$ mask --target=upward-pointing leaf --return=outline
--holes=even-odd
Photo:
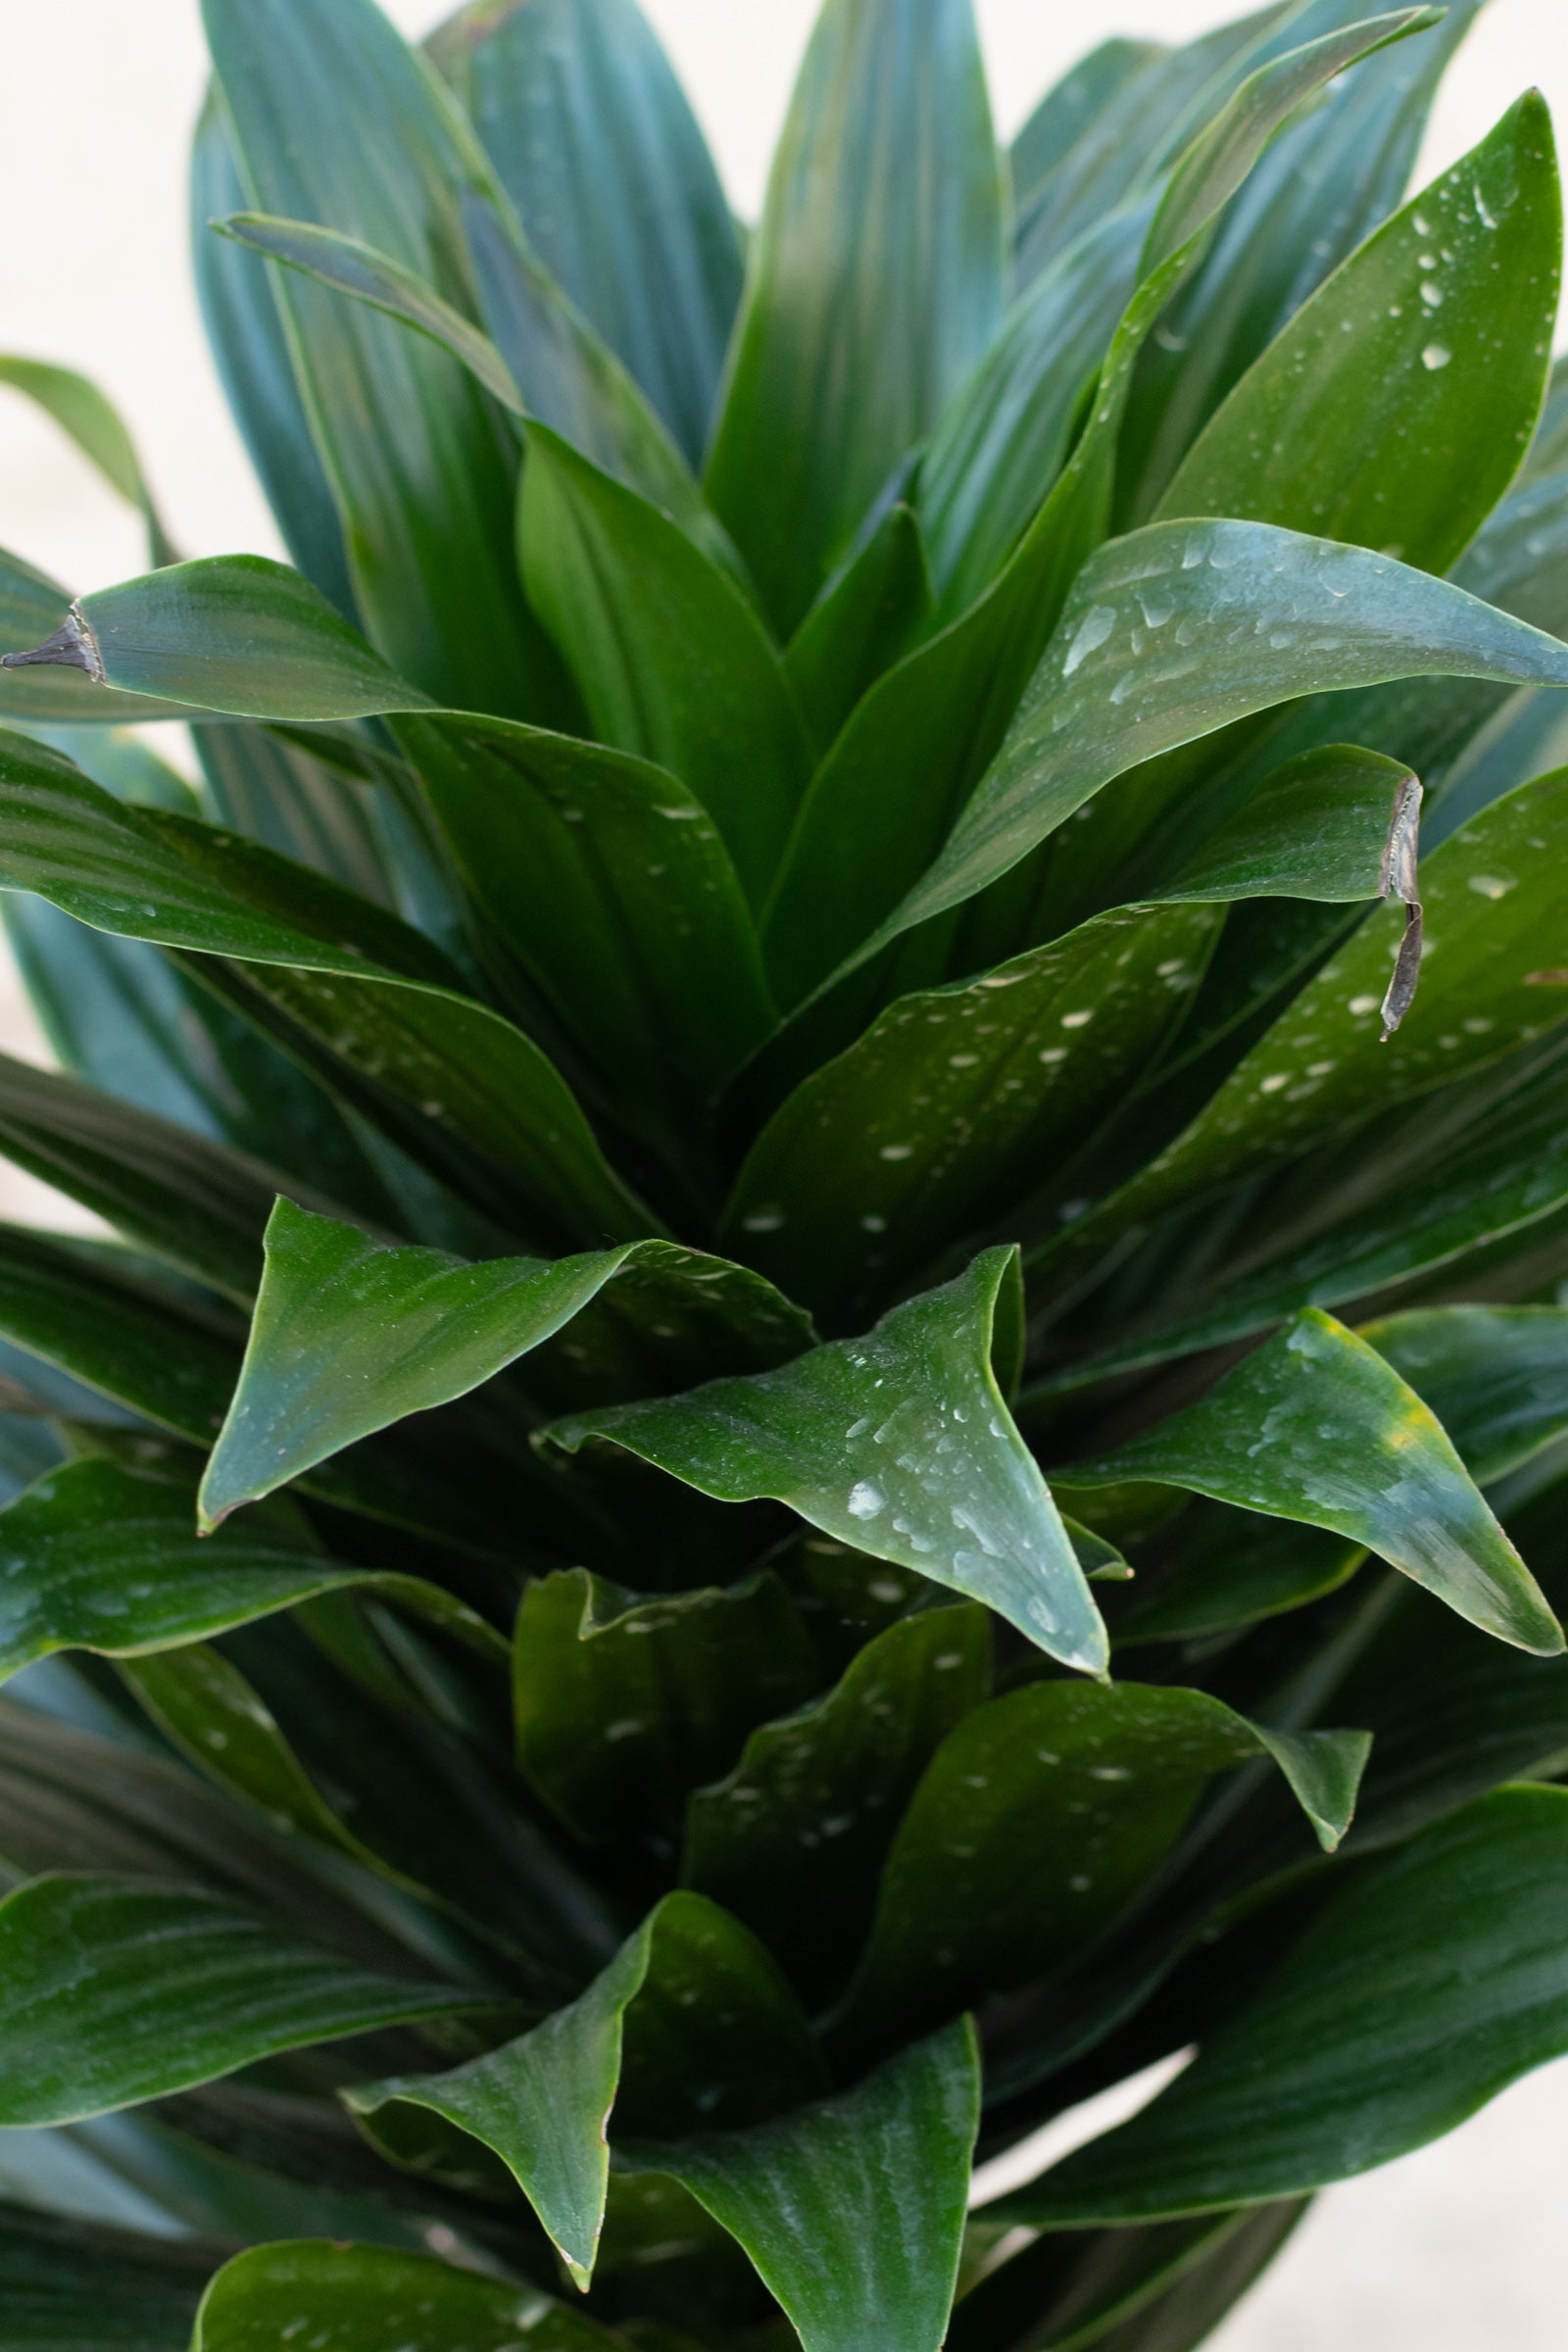
[[[710,498],[754,570],[778,629],[791,633],[895,466],[922,438],[996,328],[1002,298],[1002,186],[970,0],[828,0],[809,42],[774,164],[708,472]]]
[[[1481,1496],[1438,1420],[1411,1388],[1369,1347],[1320,1311],[1310,1308],[1223,1378],[1200,1402],[1133,1439],[1109,1455],[1073,1465],[1063,1473],[1066,1484],[1093,1486],[1138,1481],[1168,1483],[1248,1508],[1330,1529],[1377,1552],[1483,1629],[1537,1655],[1553,1655],[1565,1648],[1563,1632],[1527,1568]]]
[[[591,1438],[605,1438],[722,1500],[780,1499],[833,1537],[985,1601],[1052,1655],[1083,1671],[1100,1672],[1107,1654],[1103,1626],[1048,1489],[1011,1422],[991,1366],[993,1317],[1012,1253],[994,1249],[952,1283],[896,1307],[864,1338],[820,1347],[779,1370],[746,1379],[716,1380],[684,1396],[576,1416],[552,1425],[549,1437],[573,1452]]]

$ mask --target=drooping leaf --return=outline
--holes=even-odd
[[[355,2109],[372,2115],[392,2101],[429,2108],[493,2148],[513,2172],[578,2283],[586,2288],[594,2268],[609,2180],[608,2130],[679,2131],[707,2123],[751,2123],[820,2087],[821,2069],[803,2015],[766,1953],[738,1923],[697,1894],[666,1895],[585,1993],[529,2033],[445,2075],[393,2079],[349,2093]]]
[[[197,2316],[191,2352],[270,2352],[294,2328],[306,2330],[317,2352],[376,2352],[396,2334],[402,2352],[612,2352],[621,2339],[533,2287],[512,2284],[416,2253],[321,2240],[258,2246],[236,2256],[212,2279]]]
[[[1285,1736],[1251,1724],[1204,1691],[1122,1684],[1106,1689],[1059,1681],[1034,1684],[989,1702],[963,1718],[933,1758],[908,1805],[882,1875],[875,1921],[856,1978],[835,2025],[840,2049],[856,2055],[883,2047],[948,2014],[1059,1969],[1095,1945],[1140,1892],[1182,1829],[1210,1775],[1260,1754],[1274,1757],[1327,1850],[1338,1844],[1350,1819],[1369,1740],[1353,1732]]]
[[[108,2112],[227,2074],[266,2055],[474,2006],[473,1992],[381,1977],[279,1934],[278,1923],[211,1895],[125,1880],[63,1876],[38,1878],[0,1903],[0,1953],[8,1996],[0,2029],[0,2115],[7,2126],[48,2124]]]
[[[979,2057],[972,2026],[965,2019],[900,2053],[854,2089],[745,2132],[717,2133],[637,2150],[635,2161],[677,2178],[743,2245],[809,2352],[936,2352],[946,2333],[959,2256],[970,2161],[979,2108]]]
[[[1205,2044],[1195,2064],[1137,2118],[1068,2158],[1040,2181],[992,2209],[996,2216],[1056,2227],[1165,2216],[1296,2193],[1385,2162],[1449,2130],[1517,2077],[1568,2045],[1563,1911],[1568,1895],[1568,1798],[1558,1789],[1514,1788],[1482,1800],[1369,1868],[1332,1902],[1254,1997]]]
[[[77,447],[119,496],[144,514],[153,562],[162,564],[172,560],[172,552],[133,442],[118,411],[95,384],[75,371],[30,359],[0,354],[0,383],[20,393],[39,406]]]
[[[1560,274],[1561,200],[1544,102],[1528,93],[1482,145],[1427,189],[1355,253],[1298,313],[1236,387],[1186,458],[1159,504],[1159,517],[1236,514],[1374,547],[1433,572],[1446,571],[1513,478],[1539,413]]]
[[[792,690],[758,617],[736,588],[666,516],[596,467],[557,436],[537,427],[530,431],[519,512],[519,557],[530,599],[563,654],[583,697],[596,738],[669,767],[691,790],[721,831],[753,902],[760,899],[774,871],[809,769],[809,751]]]
[[[431,38],[430,51],[462,99],[532,244],[548,270],[637,379],[694,466],[705,452],[724,354],[741,289],[742,260],[735,226],[697,122],[654,31],[632,0],[550,0],[522,9],[498,9],[481,0],[460,11]]]
[[[1372,1348],[1318,1310],[1308,1309],[1230,1372],[1198,1403],[1131,1440],[1107,1457],[1070,1465],[1066,1482],[1077,1487],[1144,1480],[1180,1486],[1246,1508],[1323,1527],[1364,1545],[1432,1590],[1471,1622],[1520,1647],[1547,1656],[1563,1648],[1563,1634],[1538,1587],[1473,1484],[1444,1430],[1417,1395]]]
[[[824,1698],[754,1730],[735,1768],[710,1788],[694,1789],[687,1806],[682,1880],[734,1913],[768,1944],[809,2006],[818,2006],[839,1990],[873,1915],[878,1871],[920,1776],[945,1737],[986,1694],[990,1643],[983,1612],[967,1604],[919,1611],[899,1620],[866,1643]]]
[[[758,1275],[664,1243],[643,1243],[553,1262],[517,1257],[472,1265],[442,1252],[379,1244],[352,1225],[313,1214],[281,1199],[267,1231],[268,1265],[234,1402],[204,1481],[202,1510],[208,1526],[377,1429],[462,1396],[551,1337],[593,1303],[626,1267],[634,1276],[621,1316],[655,1356],[668,1349],[663,1375],[672,1385],[722,1348],[732,1361],[764,1367],[799,1351],[810,1335],[807,1318]]]
[[[775,158],[709,464],[708,493],[756,575],[778,627],[791,634],[889,475],[920,441],[994,331],[1002,306],[1002,200],[998,162],[976,32],[968,0],[831,0],[812,33]]]
[[[823,1679],[809,1637],[783,1584],[766,1570],[729,1588],[709,1588],[650,1599],[578,1569],[531,1583],[524,1592],[514,1641],[514,1697],[519,1762],[535,1788],[575,1834],[591,1842],[634,1834],[644,1826],[667,1829],[689,1791],[728,1770],[752,1726],[785,1714],[813,1695]],[[724,1901],[722,1890],[695,1881],[699,1890]]]
[[[684,1396],[581,1414],[553,1424],[548,1436],[571,1452],[593,1438],[605,1438],[724,1501],[774,1496],[837,1539],[988,1602],[1050,1654],[1090,1673],[1103,1667],[1103,1627],[1048,1490],[1009,1419],[991,1363],[993,1316],[1012,1253],[1001,1248],[984,1253],[956,1281],[895,1308],[864,1338],[820,1346],[782,1369],[745,1379],[713,1381]]]

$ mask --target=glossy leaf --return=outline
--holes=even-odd
[[[819,2005],[840,1989],[873,1915],[879,1869],[921,1774],[946,1736],[986,1694],[990,1644],[984,1614],[968,1604],[920,1610],[894,1623],[865,1644],[825,1697],[753,1730],[735,1768],[710,1788],[695,1789],[687,1805],[683,1880],[742,1919],[781,1961],[808,2004]]]
[[[636,1244],[554,1262],[522,1257],[469,1264],[447,1253],[381,1244],[351,1225],[313,1214],[283,1199],[274,1210],[267,1235],[268,1266],[234,1403],[204,1481],[202,1510],[208,1527],[375,1430],[462,1396],[561,1331],[628,1267],[636,1275],[623,1318],[655,1352],[670,1348],[664,1375],[678,1384],[692,1360],[712,1360],[715,1343],[741,1363],[768,1365],[799,1351],[809,1336],[806,1318],[758,1275],[659,1242]]]
[[[524,9],[498,9],[479,0],[432,35],[431,52],[458,91],[528,236],[550,272],[637,379],[693,466],[703,457],[742,277],[740,242],[703,135],[655,34],[633,0],[552,0]]]
[[[277,1924],[213,1896],[123,1880],[56,1876],[35,1880],[0,1903],[0,1959],[7,1986],[6,2013],[0,2025],[0,2113],[8,2126],[56,2123],[120,2108],[231,2072],[269,2054],[473,2006],[473,1993],[379,1977],[279,1935]]]
[[[883,1872],[874,1927],[835,2029],[842,2048],[858,2054],[928,2026],[934,2019],[1060,1969],[1094,1945],[1139,1894],[1185,1824],[1210,1775],[1261,1754],[1274,1757],[1325,1848],[1332,1851],[1348,1825],[1369,1741],[1356,1732],[1285,1736],[1251,1724],[1206,1692],[1120,1684],[1108,1689],[1052,1681],[1033,1684],[976,1709],[947,1738],[913,1794]]]
[[[1206,2043],[1193,2066],[1136,2119],[1077,2153],[993,2212],[1053,2226],[1144,2219],[1290,2194],[1379,2165],[1447,2131],[1512,2081],[1568,2045],[1568,1990],[1563,1968],[1563,1912],[1568,1882],[1568,1798],[1556,1788],[1510,1788],[1481,1801],[1370,1868],[1336,1897],[1250,2002]]]
[[[403,2352],[611,2352],[620,2339],[532,2287],[512,2284],[416,2253],[321,2240],[259,2246],[234,2257],[214,2278],[201,2303],[191,2352],[270,2352],[294,2328],[307,2329],[318,2352],[376,2352],[395,2332]]]
[[[1484,143],[1412,202],[1352,257],[1296,317],[1235,389],[1182,465],[1159,506],[1161,519],[1224,513],[1372,546],[1436,573],[1446,569],[1509,484],[1536,424],[1561,270],[1561,200],[1544,101],[1528,93]]]
[[[84,1459],[49,1471],[0,1513],[0,1680],[55,1650],[82,1648],[117,1657],[140,1655],[194,1642],[339,1589],[362,1587],[426,1616],[492,1659],[506,1656],[503,1639],[455,1597],[414,1578],[342,1568],[318,1555],[305,1527],[277,1519],[199,1544],[195,1533],[192,1491],[187,1483],[148,1475],[107,1460]]]
[[[1483,1629],[1536,1654],[1556,1654],[1564,1637],[1544,1596],[1465,1472],[1456,1450],[1420,1397],[1372,1348],[1317,1310],[1307,1310],[1229,1373],[1200,1401],[1130,1441],[1111,1455],[1072,1465],[1065,1476],[1075,1487],[1142,1480],[1183,1487],[1240,1506],[1328,1529],[1378,1553]],[[1270,1435],[1261,1449],[1254,1441],[1263,1425]]]
[[[991,1367],[992,1320],[1010,1252],[998,1249],[982,1255],[956,1281],[895,1308],[865,1338],[821,1346],[779,1370],[741,1380],[714,1381],[682,1396],[576,1416],[551,1425],[550,1438],[572,1452],[592,1438],[605,1438],[724,1501],[774,1496],[837,1539],[986,1601],[1053,1656],[1092,1673],[1102,1668],[1104,1631],[1049,1492],[1008,1417]]]
[[[822,1673],[801,1617],[780,1581],[766,1570],[736,1585],[648,1598],[578,1569],[531,1583],[524,1592],[512,1653],[518,1759],[536,1790],[576,1835],[592,1842],[632,1834],[644,1826],[666,1829],[688,1791],[727,1770],[754,1725],[800,1705],[819,1688]],[[697,1879],[698,1890],[725,1898]]]
[[[429,2108],[494,2148],[514,2175],[577,2282],[586,2288],[594,2267],[609,2183],[609,2125],[643,2131],[752,2121],[816,2087],[821,2075],[805,2021],[765,1952],[738,1924],[695,1893],[667,1894],[584,1994],[528,2034],[445,2075],[394,2079],[349,2094],[355,2108],[371,2115],[393,2100]]]
[[[995,330],[1002,303],[1002,194],[983,72],[969,0],[830,0],[812,34],[775,158],[709,465],[708,494],[756,574],[778,627],[791,633],[895,466],[919,443]]]
[[[553,663],[527,616],[510,559],[508,516],[515,463],[493,414],[459,363],[398,324],[293,276],[274,281],[312,426],[342,520],[357,602],[375,642],[442,702],[530,714],[552,706],[560,690]],[[204,24],[247,186],[256,209],[350,234],[451,291],[458,185],[483,172],[482,158],[413,55],[371,0],[204,0]]]
[[[721,831],[753,901],[760,898],[776,864],[810,765],[806,734],[787,679],[756,614],[734,586],[668,518],[539,427],[531,430],[519,510],[519,554],[528,596],[571,669],[598,739],[669,767],[691,789]]]
[[[1556,1307],[1459,1307],[1398,1313],[1364,1326],[1360,1335],[1413,1388],[1438,1418],[1477,1483],[1487,1486],[1523,1466],[1568,1427],[1568,1312]]]
[[[904,652],[931,615],[933,596],[919,517],[912,507],[901,500],[893,503],[822,590],[786,649],[784,667],[815,743],[830,745],[857,703]]]
[[[945,2336],[956,2274],[979,2100],[979,2049],[966,2019],[906,2049],[854,2089],[744,2133],[715,2134],[639,2151],[639,2161],[671,2173],[739,2239],[799,2334],[805,2352],[936,2352]]]

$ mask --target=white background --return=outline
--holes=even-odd
[[[224,413],[200,334],[185,258],[184,153],[205,74],[196,0],[0,0],[0,347],[80,367],[106,387],[129,418],[176,539],[191,554],[242,549],[280,552]],[[1568,2062],[1518,2086],[1447,2141],[1326,2196],[1267,2280],[1214,2340],[1216,2352],[1558,2352],[1568,2343],[1568,2247],[1562,2215],[1568,2170]],[[644,0],[683,73],[739,210],[756,212],[769,150],[811,13],[810,0]],[[0,390],[0,539],[80,590],[143,568],[137,528],[53,432],[12,395]],[[1003,132],[1014,129],[1048,82],[1086,48],[1114,30],[1176,40],[1230,17],[1243,0],[977,0]],[[1447,77],[1421,174],[1443,168],[1475,141],[1532,79],[1568,122],[1568,0],[1494,0]],[[38,1051],[15,993],[0,996],[0,1028],[11,1051]],[[38,1189],[8,1182],[0,1202],[11,1213],[56,1213]],[[409,32],[424,31],[439,11],[426,0],[392,0],[391,13]]]

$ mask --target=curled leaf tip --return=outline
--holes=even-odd
[[[76,606],[73,605],[62,626],[44,643],[33,649],[0,656],[0,666],[12,668],[33,665],[53,665],[72,666],[82,670],[98,684],[106,683],[105,673],[96,638]]]

